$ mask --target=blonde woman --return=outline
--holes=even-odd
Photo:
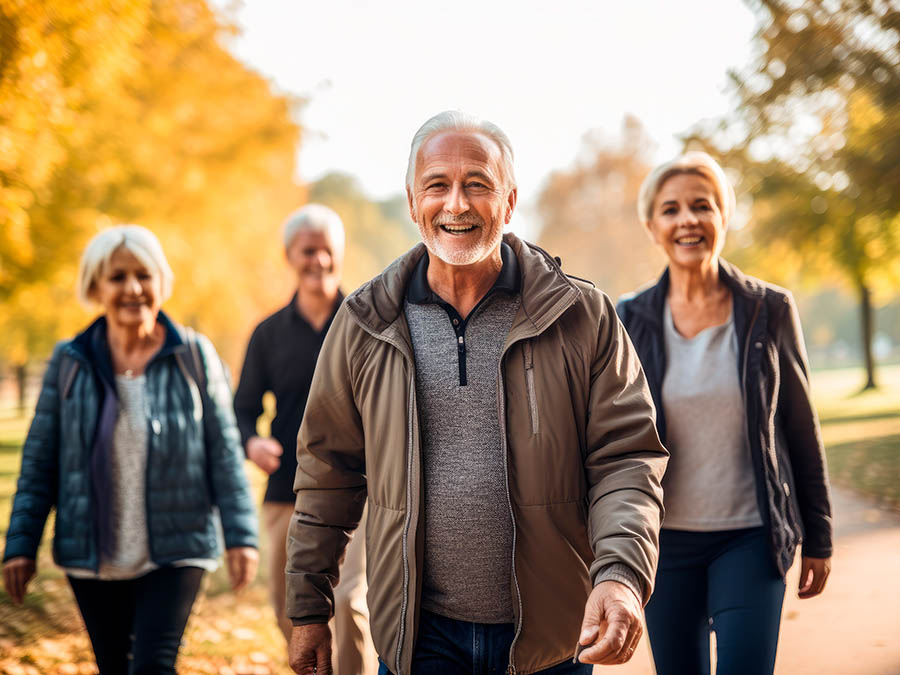
[[[719,257],[735,202],[734,192],[720,166],[706,153],[690,152],[658,167],[645,179],[639,194],[639,217],[652,238],[668,257],[668,268],[654,286],[620,302],[618,311],[642,360],[656,407],[658,432],[671,454],[663,482],[665,513],[655,591],[646,609],[647,627],[658,674],[709,674],[709,633],[716,631],[718,675],[773,672],[786,574],[802,541],[800,598],[810,598],[822,592],[830,570],[832,531],[829,485],[818,422],[810,397],[806,355],[797,311],[789,292],[748,276]]]
[[[241,588],[254,578],[258,559],[255,515],[224,369],[210,341],[177,325],[160,308],[172,292],[172,273],[156,236],[140,226],[119,226],[101,232],[86,247],[79,270],[79,299],[99,306],[104,313],[79,335],[58,345],[47,368],[34,418],[22,452],[22,465],[7,536],[3,572],[6,589],[15,603],[21,603],[35,568],[36,555],[47,516],[56,507],[53,557],[66,573],[85,622],[101,674],[173,673],[179,644],[204,572],[216,568],[220,548],[212,507],[218,506],[224,533],[227,565],[233,588]]]

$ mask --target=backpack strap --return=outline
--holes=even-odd
[[[188,346],[191,358],[184,361],[184,365],[198,386],[201,392],[205,392],[207,383],[206,378],[206,373],[199,346],[196,331],[187,325],[184,329],[187,347]]]
[[[80,366],[78,360],[63,352],[60,357],[60,362],[58,374],[58,389],[60,400],[65,400],[69,394]]]
[[[180,369],[187,380],[193,395],[197,397],[199,401],[195,399],[195,403],[199,403],[199,409],[203,415],[204,427],[207,421],[205,414],[207,406],[207,379],[204,364],[198,343],[196,331],[189,327],[184,327],[185,342],[188,347],[189,354],[188,358],[181,352],[175,352],[175,359]]]

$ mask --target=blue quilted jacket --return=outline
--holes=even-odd
[[[195,363],[183,330],[160,311],[159,320],[168,329],[165,344],[145,369],[148,407],[148,453],[146,483],[146,501],[151,559],[160,566],[184,558],[215,558],[221,552],[214,509],[218,506],[226,547],[257,546],[257,519],[244,468],[244,457],[232,409],[230,388],[221,362],[208,338],[196,336],[200,364]],[[6,539],[4,560],[18,556],[35,557],[49,511],[56,506],[53,558],[60,566],[93,569],[99,568],[98,535],[91,486],[90,460],[103,394],[97,366],[91,359],[89,345],[93,332],[102,329],[105,319],[101,317],[75,339],[58,343],[45,374],[34,417],[23,448],[21,470]],[[191,367],[203,367],[199,377],[191,375]]]

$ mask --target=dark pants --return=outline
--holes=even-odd
[[[660,560],[654,592],[646,608],[646,619],[651,646],[658,675],[708,675],[710,671],[710,630],[715,631],[717,651],[717,675],[761,675],[773,673],[785,585],[773,562],[765,531],[760,527],[733,531],[693,532],[662,529],[660,540]]]
[[[506,673],[509,660],[509,651],[515,632],[514,624],[478,624],[443,617],[423,610],[420,616],[417,638],[412,661],[412,675],[482,675]],[[574,663],[569,659],[563,663],[539,672],[548,675],[589,675],[592,671],[592,665]],[[380,661],[379,675],[389,675],[391,671]],[[577,634],[573,639],[573,649],[577,638]]]
[[[205,570],[195,567],[159,568],[137,579],[118,581],[68,578],[87,629],[101,675],[174,675],[176,659],[182,636]]]

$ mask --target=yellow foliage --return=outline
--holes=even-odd
[[[863,89],[857,89],[848,97],[849,127],[862,135],[883,123],[885,116],[883,110],[876,103],[873,96]]]
[[[202,0],[49,0],[38,4],[0,0],[0,51],[4,64],[0,71],[0,220],[0,359],[18,362],[45,356],[56,339],[69,336],[90,318],[75,302],[73,290],[77,261],[89,237],[110,224],[133,221],[156,231],[177,277],[174,296],[165,309],[210,335],[234,364],[254,321],[282,302],[289,282],[282,263],[278,227],[285,215],[301,203],[305,194],[293,181],[300,128],[292,119],[300,101],[273,92],[268,81],[236,60],[222,43],[233,30]]]

